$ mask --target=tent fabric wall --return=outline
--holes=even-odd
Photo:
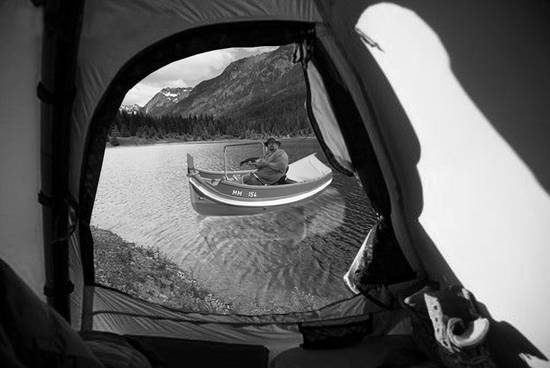
[[[332,109],[325,86],[317,69],[312,63],[308,63],[307,70],[307,77],[310,88],[312,112],[319,127],[321,136],[328,148],[333,154],[338,163],[348,171],[353,172],[353,168],[349,154],[338,125],[337,120]]]
[[[548,114],[550,40],[548,31],[549,11],[544,2],[488,1],[482,4],[446,3],[435,1],[408,1],[395,4],[364,1],[344,4],[322,0],[318,2],[320,11],[326,18],[364,90],[353,90],[357,105],[364,106],[360,100],[369,100],[372,105],[370,117],[367,109],[362,110],[392,197],[392,219],[401,245],[408,249],[414,249],[430,277],[444,283],[462,283],[473,292],[495,317],[494,328],[502,333],[499,358],[527,354],[547,361],[550,354],[550,328],[542,323],[549,300],[544,288],[549,282],[548,240],[550,236],[548,221],[550,217],[548,167],[550,128],[546,123]]]
[[[0,170],[1,174],[0,191],[0,258],[7,262],[28,285],[42,298],[45,277],[44,258],[42,235],[41,207],[37,200],[37,195],[40,190],[40,104],[35,91],[40,78],[42,31],[42,12],[29,1],[1,1],[0,6],[0,31],[2,35],[0,46],[0,59],[2,63],[0,70],[0,84],[3,90],[0,100]]]

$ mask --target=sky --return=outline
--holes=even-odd
[[[130,105],[137,104],[141,106],[145,105],[155,94],[165,87],[193,87],[201,81],[210,79],[215,77],[222,73],[225,68],[233,61],[246,57],[262,53],[272,51],[278,47],[265,46],[264,47],[248,48],[230,48],[217,50],[195,55],[191,57],[179,60],[168,65],[152,73],[142,80],[131,89],[127,93],[122,103],[124,105]]]

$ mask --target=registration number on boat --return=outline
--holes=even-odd
[[[237,196],[242,197],[246,195],[243,195],[243,191],[239,190],[233,190],[231,194],[234,196]],[[257,197],[257,193],[253,191],[244,192],[247,194],[247,197],[253,198]]]

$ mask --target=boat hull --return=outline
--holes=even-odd
[[[288,184],[274,185],[253,185],[243,184],[238,178],[251,172],[251,170],[225,172],[195,169],[192,156],[188,154],[188,173],[191,202],[194,209],[200,214],[212,216],[250,215],[283,208],[311,200],[327,187],[332,181],[332,171],[322,163],[312,154],[289,165],[288,174],[293,173],[297,180],[290,179]]]
[[[191,203],[195,211],[202,215],[209,216],[226,216],[253,215],[280,208],[285,207],[285,205],[266,207],[265,206],[259,207],[246,207],[223,204],[212,200],[201,194],[194,186],[190,186]]]
[[[332,182],[332,175],[328,175],[314,182],[271,186],[253,186],[223,181],[214,185],[199,176],[190,176],[190,197],[193,208],[200,214],[210,216],[251,215],[284,208],[296,204],[302,204],[314,198],[326,188]]]

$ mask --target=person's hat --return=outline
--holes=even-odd
[[[280,146],[281,144],[282,143],[273,137],[269,137],[264,143],[265,146],[269,146],[268,145],[273,142],[278,144]]]

